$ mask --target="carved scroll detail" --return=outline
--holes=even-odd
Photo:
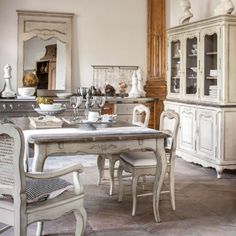
[[[118,147],[116,145],[110,144],[97,144],[93,146],[92,145],[90,149],[93,150],[97,150],[102,153],[104,152],[104,153],[108,151],[106,150],[114,150]]]

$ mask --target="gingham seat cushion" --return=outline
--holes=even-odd
[[[27,202],[30,203],[44,200],[54,198],[61,194],[65,191],[73,188],[73,185],[67,181],[63,179],[59,178],[54,178],[56,179],[28,179],[26,182],[26,186]]]
[[[39,201],[41,201],[54,198],[66,191],[72,189],[73,185],[67,181],[60,178],[57,178],[53,179],[27,179],[26,183],[26,187],[27,203],[33,203]],[[6,195],[2,195],[2,199],[8,199],[13,197]]]

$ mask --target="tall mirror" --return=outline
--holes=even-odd
[[[45,94],[48,94],[48,91],[59,90],[70,92],[71,90],[71,38],[72,40],[71,30],[73,14],[67,13],[35,12],[37,11],[17,11],[18,15],[18,78],[17,82],[18,87],[23,87],[23,82],[22,80],[24,75],[30,72],[36,73],[39,80],[38,86],[37,87],[38,91],[45,91]]]

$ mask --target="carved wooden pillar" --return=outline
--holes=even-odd
[[[155,119],[155,128],[159,128],[159,120],[160,114],[163,109],[163,100],[165,99],[167,91],[166,87],[165,70],[166,50],[166,46],[165,42],[166,38],[165,13],[165,0],[148,0],[148,46],[147,44],[148,49],[147,70],[147,81],[145,87],[147,97],[153,97],[158,98],[158,102],[156,104],[154,109],[155,113],[154,117]]]

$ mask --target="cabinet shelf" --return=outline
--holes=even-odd
[[[179,81],[180,77],[173,76],[170,78],[174,79],[178,79]]]
[[[194,80],[198,78],[196,77],[190,77],[192,76],[186,78],[190,79],[194,79]]]
[[[206,79],[211,80],[217,80],[217,77],[215,76],[207,76]]]
[[[179,59],[180,59],[180,56],[173,56],[172,59],[176,59],[174,60]]]
[[[217,52],[206,52],[206,55],[210,55],[209,56],[213,55],[217,55]]]
[[[189,54],[188,57],[197,57],[197,54]]]

